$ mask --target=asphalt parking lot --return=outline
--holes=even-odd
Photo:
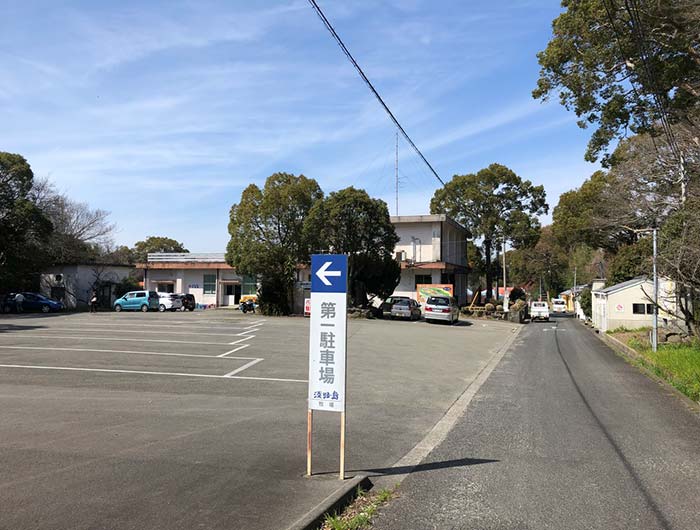
[[[308,319],[276,318],[219,310],[188,313],[120,313],[0,316],[0,486],[0,528],[143,529],[241,528],[256,529],[286,528],[338,487],[338,414],[316,414],[314,426],[314,478],[305,478],[306,400],[308,360]],[[449,326],[410,322],[352,320],[348,327],[347,476],[369,470],[384,474],[425,436],[509,337],[513,325],[499,321]]]

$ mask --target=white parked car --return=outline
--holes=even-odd
[[[172,293],[164,293],[158,292],[159,300],[158,311],[163,312],[167,310],[174,311],[178,310],[182,308],[182,299],[178,296]]]
[[[445,296],[431,296],[426,299],[424,318],[425,317],[426,322],[438,321],[437,320],[445,321],[451,324],[459,320],[459,308],[456,301],[453,297]]]
[[[530,317],[531,321],[540,320],[549,321],[549,307],[547,301],[533,301],[530,305]]]
[[[552,312],[555,313],[566,313],[567,311],[567,305],[565,300],[560,298],[554,298],[556,299],[552,299]]]

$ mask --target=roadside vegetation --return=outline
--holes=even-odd
[[[623,328],[619,328],[608,333],[636,351],[639,355],[637,362],[668,382],[695,402],[700,402],[700,341],[696,340],[682,343],[665,343],[659,344],[657,352],[653,352],[649,340],[649,328],[630,330]]]
[[[333,515],[327,515],[323,524],[320,530],[359,530],[371,528],[371,523],[372,519],[382,505],[386,504],[395,494],[389,489],[382,489],[376,492],[367,492],[358,487],[357,496],[354,502],[345,509],[341,514]]]

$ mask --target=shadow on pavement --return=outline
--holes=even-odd
[[[0,324],[0,333],[7,332],[25,331],[32,330],[41,329],[45,329],[45,326],[37,325],[34,326],[30,325],[24,325],[4,324]]]
[[[463,467],[481,464],[494,463],[499,462],[499,460],[489,459],[464,458],[462,459],[449,460],[436,462],[424,463],[413,466],[403,466],[382,468],[360,469],[351,470],[348,472],[357,474],[361,473],[370,476],[384,476],[397,475],[441,469],[457,467]],[[322,472],[315,475],[336,474],[338,472]]]

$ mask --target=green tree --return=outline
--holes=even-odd
[[[144,240],[136,242],[133,249],[133,259],[137,262],[142,263],[146,263],[148,253],[188,253],[189,251],[185,248],[183,244],[171,238],[162,236],[150,236]]]
[[[650,237],[645,237],[634,243],[621,247],[612,260],[608,272],[607,285],[614,285],[631,279],[641,275],[651,276],[652,270],[652,242]]]
[[[352,303],[357,306],[365,307],[367,303],[367,295],[374,295],[384,298],[392,293],[400,281],[400,266],[393,258],[394,248],[399,239],[391,222],[387,206],[384,201],[371,198],[366,191],[349,187],[332,193],[324,199],[319,201],[311,208],[304,227],[307,240],[315,251],[348,254],[348,278]]]
[[[672,122],[683,123],[697,132],[699,126],[686,118],[698,109],[700,97],[700,41],[697,29],[700,25],[700,8],[696,0],[618,2],[607,0],[562,0],[564,12],[553,21],[553,36],[546,49],[538,54],[541,72],[533,97],[545,100],[554,93],[566,108],[574,111],[579,118],[579,126],[584,128],[593,123],[597,127],[591,137],[586,154],[586,160],[595,161],[614,139],[625,137],[629,130],[636,133],[652,132],[658,135],[661,117],[656,100],[666,109]],[[611,162],[607,154],[603,161]]]
[[[447,214],[465,226],[473,236],[483,238],[487,299],[492,298],[492,269],[491,265],[492,251],[497,238],[505,237],[517,248],[534,245],[539,235],[539,222],[536,216],[548,212],[543,185],[535,186],[528,180],[524,181],[511,170],[501,164],[492,164],[487,168],[483,169],[475,174],[455,175],[445,187],[436,190],[430,205],[432,214],[443,213]]]
[[[42,263],[42,246],[46,244],[53,227],[50,221],[37,206],[32,199],[31,194],[34,178],[30,165],[21,155],[4,152],[0,152],[0,285],[6,288],[26,288],[37,281],[37,274]]]
[[[261,284],[259,301],[263,314],[290,314],[294,278],[297,264],[309,262],[309,244],[304,235],[304,221],[314,204],[323,197],[323,193],[315,180],[286,173],[276,173],[267,178],[263,190],[251,183],[243,192],[240,201],[231,207],[228,229],[231,237],[227,246],[226,261],[241,274],[258,276]]]

